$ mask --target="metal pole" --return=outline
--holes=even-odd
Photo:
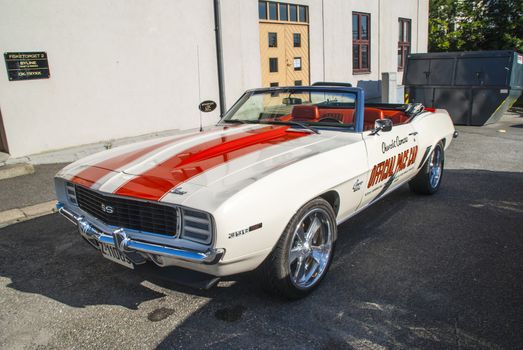
[[[224,82],[223,61],[222,39],[221,36],[221,25],[220,4],[220,0],[214,0],[214,12],[215,28],[216,46],[218,78],[219,98],[220,110],[220,114],[223,116],[226,111],[225,92]]]
[[[325,23],[324,4],[324,0],[322,0],[322,47],[323,53],[322,51],[323,57],[323,80],[325,83],[326,79],[325,74],[326,69],[325,68],[326,64],[325,59]]]

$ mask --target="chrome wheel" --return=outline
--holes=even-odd
[[[429,165],[429,181],[432,188],[436,188],[438,185],[441,178],[442,170],[442,162],[443,164],[441,148],[440,147],[436,147],[431,157],[431,159]]]
[[[299,222],[295,229],[290,247],[288,258],[291,281],[294,286],[301,289],[306,289],[312,286],[321,279],[329,263],[333,245],[333,241],[334,223],[330,221],[329,214],[322,208],[314,208],[306,213]]]

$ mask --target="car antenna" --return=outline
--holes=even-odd
[[[201,102],[201,92],[200,73],[200,66],[199,51],[199,47],[200,46],[196,45],[197,53],[197,64],[198,84],[198,101]],[[199,107],[200,125],[200,132],[203,132],[202,117],[202,112],[200,108]]]

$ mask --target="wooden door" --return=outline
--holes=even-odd
[[[285,40],[286,62],[286,86],[303,85],[309,85],[309,54],[308,31],[308,25],[300,25],[294,24],[292,25],[285,25]]]
[[[0,110],[0,152],[9,153],[8,151],[8,147],[7,142],[5,131],[3,124],[2,115]]]
[[[304,24],[295,24],[264,22],[260,22],[260,47],[261,59],[262,83],[264,87],[279,86],[309,85],[309,36],[308,25]]]

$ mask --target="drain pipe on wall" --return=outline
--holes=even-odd
[[[323,57],[323,81],[326,81],[325,74],[326,69],[325,68],[326,65],[325,60],[325,24],[324,5],[324,0],[322,0],[322,47],[323,53],[322,51]]]
[[[224,81],[223,56],[221,30],[220,0],[214,0],[214,11],[215,31],[216,45],[218,80],[219,95],[220,115],[223,116],[226,111],[225,92]]]

